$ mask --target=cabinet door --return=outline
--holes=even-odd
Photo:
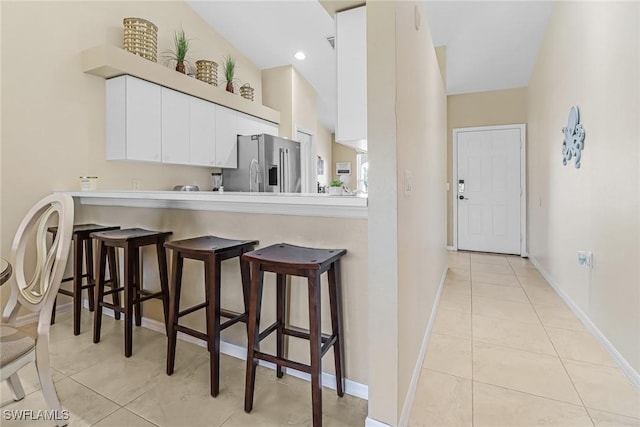
[[[126,160],[126,77],[122,76],[106,80],[106,160]]]
[[[336,48],[337,82],[337,108],[336,141],[362,140],[367,138],[367,60],[366,53],[367,49],[366,38],[366,6],[357,8],[336,14]]]
[[[216,158],[215,166],[225,168],[237,168],[237,139],[238,133],[237,116],[237,112],[233,110],[217,105],[216,108]]]
[[[169,89],[163,87],[161,92],[162,114],[162,163],[189,164],[190,159],[189,142],[189,96],[179,92]]]
[[[198,98],[193,97],[189,97],[189,163],[193,165],[204,166],[215,166],[216,124],[216,105]]]
[[[133,160],[159,162],[161,158],[161,87],[143,80],[127,76],[126,81],[126,160]]]
[[[238,117],[238,135],[254,135],[264,133],[277,136],[279,135],[279,128],[277,124],[260,119],[243,113],[237,113]]]

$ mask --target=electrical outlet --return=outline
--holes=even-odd
[[[412,175],[411,171],[407,170],[405,170],[404,175],[404,190],[405,196],[410,196],[412,189],[413,184],[412,183]]]
[[[140,190],[140,181],[137,179],[132,179],[132,188],[134,191],[139,190]]]
[[[593,255],[591,251],[579,251],[577,252],[578,256],[578,264],[581,265],[586,266],[590,268],[593,266]]]

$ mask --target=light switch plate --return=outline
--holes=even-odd
[[[404,175],[404,190],[405,196],[410,196],[410,195],[412,191],[413,184],[412,183],[412,175],[411,171],[407,170],[405,170]]]
[[[578,264],[581,265],[591,268],[593,265],[593,255],[591,251],[579,251],[577,252],[578,256]]]

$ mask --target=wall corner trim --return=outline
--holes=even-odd
[[[428,346],[429,339],[432,331],[442,291],[445,283],[448,267],[445,267],[441,277],[437,292],[433,304],[431,313],[424,336],[421,348],[413,373],[409,387],[402,410],[399,422],[399,427],[404,427],[408,425],[410,415],[414,400],[419,378],[421,373],[424,360]]]
[[[578,318],[584,325],[588,331],[592,333],[596,339],[612,358],[624,374],[630,381],[637,390],[640,390],[640,375],[626,360],[592,321],[559,285],[542,266],[535,257],[529,255],[529,259],[551,286],[564,301]]]

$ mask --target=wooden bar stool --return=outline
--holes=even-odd
[[[142,318],[142,302],[152,298],[162,299],[166,324],[168,317],[169,295],[168,286],[166,252],[163,244],[173,232],[158,232],[136,228],[92,233],[91,237],[97,240],[99,244],[99,267],[94,322],[94,329],[93,342],[98,343],[100,339],[102,312],[103,307],[112,308],[115,313],[123,312],[125,323],[125,356],[130,357],[132,353],[132,334],[133,312],[135,307],[135,324],[140,327]],[[140,248],[149,245],[156,245],[161,290],[157,292],[144,291],[140,278],[140,260],[139,256]],[[116,248],[124,248],[124,275],[123,286],[104,292],[106,257],[116,257]],[[104,296],[117,293],[124,290],[124,308],[104,302]]]
[[[280,379],[283,375],[282,366],[287,367],[311,374],[311,382],[313,417],[313,427],[322,426],[321,357],[333,346],[337,391],[338,396],[344,396],[342,311],[341,306],[339,265],[340,259],[347,251],[343,249],[319,249],[300,247],[282,243],[253,251],[242,256],[251,263],[251,291],[248,321],[248,347],[245,394],[245,412],[251,412],[253,404],[256,368],[260,359],[277,364],[277,375]],[[286,275],[308,277],[309,331],[287,326],[285,322],[286,292]],[[261,333],[259,328],[264,271],[277,273],[277,294],[276,321]],[[310,340],[310,366],[284,358],[284,335]],[[321,275],[328,271],[329,297],[332,328],[331,336],[321,333]],[[259,343],[275,330],[277,334],[277,356],[270,355],[259,350]]]
[[[102,231],[115,230],[121,228],[118,226],[108,226],[93,224],[79,224],[73,226],[72,238],[74,243],[73,250],[73,261],[74,265],[73,276],[62,279],[62,282],[73,281],[73,286],[71,291],[61,288],[57,292],[73,298],[73,313],[74,335],[80,335],[82,299],[82,290],[87,289],[88,297],[89,310],[94,312],[94,290],[95,284],[93,250],[93,241],[89,234],[95,232]],[[117,282],[114,274],[116,267],[115,268],[115,258],[109,260],[110,279],[107,281],[113,288],[117,287]],[[55,323],[56,306],[57,298],[54,301],[51,320],[51,324]],[[46,230],[53,235],[54,241],[58,231],[58,227],[50,227]],[[119,298],[114,294],[114,304],[119,305]],[[86,273],[83,273],[83,257],[84,259]],[[82,282],[86,277],[86,284],[82,286]]]
[[[219,391],[220,332],[232,325],[239,322],[246,322],[247,316],[250,281],[248,263],[241,258],[243,254],[252,250],[259,241],[242,241],[232,240],[211,236],[205,236],[194,238],[164,243],[165,247],[173,250],[172,272],[168,324],[168,344],[166,373],[171,376],[174,370],[177,334],[178,331],[207,341],[210,358],[210,379],[211,395],[215,397]],[[236,257],[240,262],[240,266],[244,304],[244,313],[238,313],[220,308],[221,280],[221,262]],[[185,258],[203,261],[205,269],[205,302],[180,311],[180,301],[182,282],[183,261]],[[178,324],[179,318],[203,308],[206,310],[206,334]],[[230,319],[224,323],[220,322],[221,316]]]

